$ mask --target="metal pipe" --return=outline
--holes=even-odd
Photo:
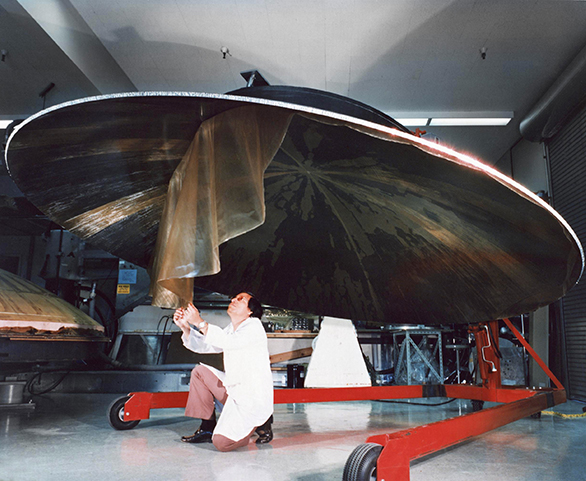
[[[520,133],[526,139],[533,142],[538,142],[550,138],[557,133],[566,119],[586,98],[586,90],[584,86],[586,82],[586,46],[580,52],[520,123]]]
[[[486,325],[483,326],[487,333],[487,338],[488,344],[487,346],[483,346],[481,350],[482,354],[482,359],[487,363],[492,365],[491,372],[496,372],[497,370],[494,362],[487,360],[484,354],[484,350],[490,348],[491,348],[492,344],[491,343],[491,337],[488,326]]]

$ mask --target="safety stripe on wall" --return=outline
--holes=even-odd
[[[586,248],[586,107],[584,107],[547,143],[553,202],[554,208],[561,214],[574,230],[582,243]],[[561,310],[565,333],[565,346],[567,365],[567,386],[568,394],[571,399],[586,401],[586,276],[583,276],[581,282],[577,285],[562,299]]]

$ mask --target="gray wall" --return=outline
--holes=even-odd
[[[526,140],[521,140],[504,154],[495,165],[496,169],[509,176],[531,191],[534,192],[544,191],[549,194],[549,190],[547,172],[547,166],[542,144],[530,142]]]
[[[523,139],[517,143],[495,163],[495,168],[507,175],[534,193],[542,191],[550,196],[546,161],[543,144],[530,142]],[[549,365],[549,307],[547,306],[530,314],[528,329],[528,340],[537,353],[545,363]],[[547,376],[534,361],[530,359],[529,366],[529,383],[533,386],[545,387],[549,385]]]
[[[38,275],[44,262],[46,247],[45,241],[40,236],[0,236],[0,256],[7,257],[15,257],[19,258],[17,275],[29,280],[42,287],[45,287],[45,281]]]

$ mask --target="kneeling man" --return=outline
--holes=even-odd
[[[212,442],[219,451],[229,451],[248,444],[250,437],[256,431],[259,436],[257,443],[267,443],[272,440],[273,384],[266,334],[260,319],[263,313],[261,303],[250,293],[242,292],[232,299],[227,311],[232,323],[223,329],[209,324],[202,319],[198,310],[191,304],[186,308],[177,309],[174,314],[174,322],[183,330],[182,340],[186,348],[199,353],[224,353],[224,372],[203,364],[196,366],[191,373],[190,386],[185,415],[203,420],[201,426],[193,435],[181,437],[183,442],[192,443]],[[214,398],[224,405],[220,418],[216,421]]]

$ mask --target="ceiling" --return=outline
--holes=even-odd
[[[505,127],[429,127],[425,128],[442,142],[493,165],[520,137],[518,124],[586,44],[586,1],[514,0],[69,0],[0,0],[0,49],[8,51],[0,67],[0,119],[23,118],[53,104],[81,97],[124,91],[177,91],[226,92],[246,85],[239,72],[257,68],[270,84],[310,87],[345,95],[398,117],[433,113],[466,113],[470,115],[513,111],[514,119]],[[43,99],[39,95],[51,82],[56,85]],[[226,59],[219,49],[228,47]],[[486,58],[482,59],[480,49],[486,49]]]

